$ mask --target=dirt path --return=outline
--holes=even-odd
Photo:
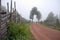
[[[33,35],[34,36],[36,40],[60,40],[60,31],[55,30],[45,27],[41,24],[38,24],[34,23],[30,26],[30,30]]]

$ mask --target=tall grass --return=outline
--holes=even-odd
[[[25,23],[27,24],[22,23],[18,23],[10,22],[8,24],[8,33],[7,37],[8,35],[7,40],[32,40],[31,37],[32,36],[30,32],[29,27],[30,24]]]

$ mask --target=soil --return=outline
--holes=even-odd
[[[30,30],[35,39],[36,40],[60,40],[60,31],[56,30],[46,27],[41,24],[37,23],[32,23],[30,27]]]

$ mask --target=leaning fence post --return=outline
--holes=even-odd
[[[0,40],[1,40],[1,0],[0,1]]]

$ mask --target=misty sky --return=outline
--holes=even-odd
[[[48,13],[52,11],[55,15],[58,14],[56,15],[60,15],[59,12],[60,14],[60,0],[12,0],[14,1],[12,2],[16,1],[16,8],[22,17],[23,17],[29,20],[30,12],[33,7],[37,7],[38,8],[38,12],[39,10],[42,15],[42,19],[41,20],[47,19],[46,18],[48,14]],[[9,5],[11,0],[2,0],[2,6],[3,4],[6,8],[7,6],[7,4],[5,3],[9,2]],[[35,15],[34,17],[34,21],[36,21]],[[14,7],[14,3],[13,2],[13,7]]]

